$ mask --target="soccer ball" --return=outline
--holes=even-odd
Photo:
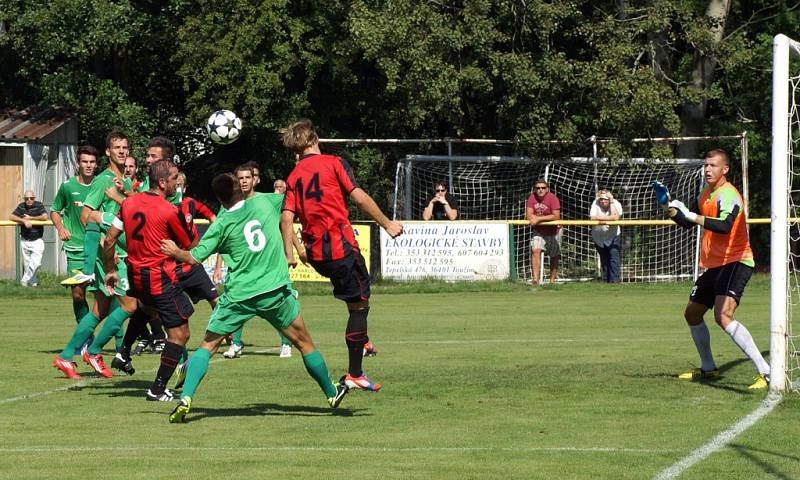
[[[242,126],[242,121],[235,113],[229,110],[218,110],[210,116],[206,125],[208,134],[212,141],[218,144],[229,144],[233,142],[239,137]]]

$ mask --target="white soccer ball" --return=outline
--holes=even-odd
[[[229,110],[218,110],[209,117],[207,124],[207,131],[210,138],[214,143],[221,144],[229,144],[236,140],[240,134],[242,126],[242,121],[235,113]]]

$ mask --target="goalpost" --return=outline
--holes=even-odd
[[[771,368],[770,389],[774,391],[797,391],[800,387],[800,353],[797,348],[799,341],[792,331],[792,318],[796,306],[800,304],[800,283],[798,279],[800,251],[800,179],[795,169],[800,167],[800,157],[800,113],[796,99],[800,85],[800,68],[790,68],[791,61],[800,58],[800,43],[778,34],[773,40],[773,79],[771,209],[771,255],[770,262],[771,284],[770,311],[770,354]]]

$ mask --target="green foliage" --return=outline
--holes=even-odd
[[[795,6],[763,1],[732,2],[725,22],[708,17],[709,1],[588,1],[546,2],[542,0],[342,1],[230,0],[223,6],[209,0],[162,0],[157,2],[82,0],[23,1],[0,0],[0,17],[6,33],[0,35],[0,92],[3,106],[56,103],[78,107],[82,139],[100,145],[109,128],[122,127],[134,138],[134,150],[141,155],[146,138],[162,133],[177,140],[182,160],[218,168],[252,159],[263,163],[273,177],[285,177],[294,162],[277,141],[278,130],[300,116],[312,118],[326,137],[472,137],[516,139],[523,146],[518,153],[587,155],[587,137],[616,138],[601,153],[615,158],[638,156],[670,157],[676,153],[672,146],[631,144],[631,138],[668,136],[701,129],[696,134],[751,134],[751,146],[762,146],[769,135],[771,39],[776,32],[800,35],[800,18]],[[235,145],[218,149],[202,137],[202,127],[209,113],[222,107],[234,110],[245,120],[245,133]],[[397,156],[374,157],[359,175],[361,182],[383,192]],[[766,172],[768,149],[751,149],[752,184],[759,184]],[[752,197],[756,211],[767,208],[762,195]],[[705,79],[697,65],[707,60]],[[564,145],[554,154],[551,140]],[[703,117],[692,121],[691,107]]]

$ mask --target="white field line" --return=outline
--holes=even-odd
[[[755,410],[728,429],[720,433],[704,445],[694,450],[690,454],[671,466],[664,470],[654,477],[654,480],[667,480],[676,478],[689,468],[694,465],[702,461],[714,453],[724,448],[740,434],[752,426],[771,412],[780,402],[782,397],[778,394],[774,393],[770,393]]]
[[[140,445],[142,446],[101,446],[97,447],[63,446],[37,446],[10,448],[0,448],[0,453],[80,453],[103,452],[142,452],[165,451],[205,451],[216,452],[220,451],[245,452],[324,452],[381,453],[403,453],[426,452],[453,453],[478,452],[512,452],[516,453],[547,452],[591,453],[632,454],[653,454],[674,453],[678,451],[674,449],[643,449],[592,447],[583,448],[577,447],[425,447],[324,447],[302,446],[267,446],[251,447],[227,446],[201,447]]]
[[[108,381],[101,376],[96,378],[87,378],[71,384],[46,391],[30,393],[4,399],[0,400],[0,405],[12,403],[23,400],[27,400],[62,392],[72,390],[78,390],[90,384],[100,381]],[[255,351],[252,353],[260,354],[277,351],[279,351],[279,347],[271,347],[269,348]],[[215,363],[224,360],[220,354],[217,358],[208,363]],[[142,373],[155,373],[158,367],[148,370],[143,370]],[[121,374],[119,376],[125,376]]]

